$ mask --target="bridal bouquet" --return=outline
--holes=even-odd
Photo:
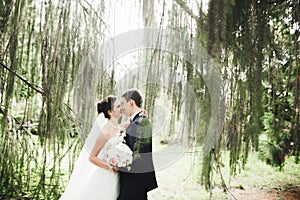
[[[133,153],[129,147],[124,143],[124,140],[122,135],[119,136],[112,139],[114,140],[109,141],[109,143],[110,144],[106,145],[104,159],[108,166],[113,167],[127,167],[128,171],[130,169],[129,165],[132,164],[133,158]]]

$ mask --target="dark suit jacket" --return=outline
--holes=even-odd
[[[126,131],[126,143],[134,153],[134,160],[131,166],[130,164],[131,169],[129,170],[123,168],[119,170],[120,178],[120,195],[138,195],[145,194],[149,191],[154,189],[158,187],[154,170],[152,156],[152,130],[151,125],[149,119],[141,116],[137,114],[132,121],[128,127]]]

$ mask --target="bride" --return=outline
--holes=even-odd
[[[118,125],[118,120],[122,115],[122,109],[119,101],[116,96],[108,96],[102,100],[97,105],[99,115],[96,120],[86,140],[83,148],[76,163],[67,187],[60,200],[81,200],[85,199],[92,200],[113,200],[117,199],[119,192],[119,179],[117,169],[109,167],[103,160],[105,146],[112,142],[116,136],[120,134],[121,129],[125,129],[128,124]]]

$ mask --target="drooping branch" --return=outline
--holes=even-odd
[[[0,63],[2,67],[10,72],[22,81],[27,85],[34,90],[39,93],[44,94],[43,90],[37,86],[31,83],[21,76],[19,75],[8,67],[2,63]]]
[[[201,19],[196,15],[195,15],[191,9],[187,6],[186,2],[185,2],[182,0],[175,0],[176,3],[187,13],[194,19],[197,21]]]

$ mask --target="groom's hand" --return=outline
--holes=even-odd
[[[139,116],[146,117],[147,117],[148,113],[147,111],[143,109],[140,113]]]

